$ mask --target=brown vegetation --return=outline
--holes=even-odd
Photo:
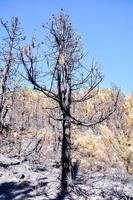
[[[133,131],[133,119],[131,111],[132,109],[132,101],[133,97],[131,96],[127,98],[124,98],[121,104],[116,113],[107,120],[101,125],[97,125],[96,127],[89,128],[75,128],[73,125],[72,132],[72,140],[73,148],[76,149],[76,153],[75,157],[83,164],[85,162],[88,167],[94,158],[98,163],[101,162],[101,165],[116,165],[122,162],[125,167],[131,175],[133,172]],[[61,130],[59,124],[55,124],[55,121],[49,117],[48,113],[46,112],[45,108],[53,106],[52,102],[49,102],[42,94],[38,92],[34,92],[27,88],[15,94],[15,99],[14,103],[10,109],[5,119],[5,123],[9,124],[12,128],[11,132],[7,134],[11,137],[15,144],[18,144],[21,139],[23,144],[28,137],[33,138],[35,135],[43,141],[43,145],[46,146],[53,145],[53,149],[56,141],[60,145]],[[93,101],[91,106],[87,101],[81,108],[84,106],[84,109],[79,109],[74,111],[77,116],[81,114],[89,118],[90,112],[93,112]],[[103,96],[101,91],[98,101],[103,100]],[[108,96],[108,90],[103,91]],[[10,101],[8,97],[8,105],[12,98],[10,97]],[[106,98],[106,103],[111,99]],[[23,116],[22,114],[23,109],[25,114]],[[20,104],[23,105],[20,108]],[[36,105],[38,108],[36,111]],[[41,111],[38,113],[38,109]],[[19,123],[16,123],[18,119]],[[11,114],[13,114],[11,119]],[[119,111],[122,109],[122,112]],[[16,149],[16,146],[13,147]],[[36,100],[39,99],[39,101]],[[29,119],[29,121],[26,120]]]

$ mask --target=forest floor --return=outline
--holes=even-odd
[[[60,176],[61,170],[59,162],[59,155],[60,149],[54,152],[52,145],[46,144],[40,147],[41,141],[39,138],[34,140],[32,137],[32,141],[26,137],[24,137],[24,141],[22,141],[22,144],[18,143],[17,144],[9,142],[1,144],[0,153],[0,200],[57,200],[57,194],[59,193],[60,185]],[[94,163],[91,168],[86,166],[80,165],[75,168],[75,176],[73,177],[73,181],[70,187],[70,193],[59,199],[70,200],[124,200],[133,200],[133,176],[129,174],[126,170],[123,165],[114,166],[114,167],[109,164],[104,166],[97,164],[96,167]],[[23,153],[18,155],[17,153],[20,147]],[[39,159],[36,159],[38,155]]]
[[[38,164],[34,163],[30,163],[29,161],[23,161],[17,158],[10,157],[4,154],[0,154],[0,200],[49,200],[56,199],[56,196],[59,190],[59,184],[60,168],[52,163],[42,163]],[[82,200],[86,199],[95,200],[113,200],[118,199],[129,200],[133,200],[133,176],[121,171],[121,169],[118,170],[111,168],[106,169],[108,170],[88,171],[79,170],[71,188],[70,194],[63,199],[71,199]]]

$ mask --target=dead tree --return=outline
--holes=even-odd
[[[68,191],[69,186],[69,182],[71,167],[71,128],[73,124],[76,125],[90,127],[102,122],[110,116],[116,109],[119,93],[117,90],[114,94],[114,100],[111,107],[109,106],[106,112],[101,113],[98,118],[90,117],[90,121],[80,120],[73,116],[72,108],[74,104],[79,105],[77,104],[88,100],[94,97],[98,92],[98,87],[100,83],[103,79],[103,76],[100,72],[98,68],[97,63],[93,61],[90,66],[86,66],[83,61],[84,53],[82,49],[81,40],[77,34],[70,21],[69,16],[65,15],[62,10],[58,17],[53,15],[49,23],[43,26],[47,33],[46,36],[46,43],[48,47],[44,53],[45,55],[45,60],[43,64],[40,63],[40,58],[35,52],[35,48],[38,48],[38,44],[37,47],[34,42],[30,45],[21,51],[21,59],[27,74],[27,78],[34,86],[34,88],[38,90],[48,97],[56,102],[54,109],[59,109],[61,114],[60,117],[51,116],[52,118],[61,122],[62,124],[62,142],[61,163],[62,167],[61,182],[61,190],[63,193]],[[44,74],[42,72],[39,80],[38,71],[43,71],[44,66],[44,70],[48,70],[48,72]]]
[[[4,123],[3,121],[8,111],[8,107],[7,106],[5,110],[5,106],[6,96],[9,91],[11,92],[15,84],[14,85],[16,78],[16,71],[17,73],[19,63],[18,62],[18,52],[21,40],[22,41],[23,40],[22,35],[22,31],[19,26],[20,25],[17,17],[13,17],[10,24],[8,21],[0,20],[0,24],[2,29],[4,29],[0,32],[4,34],[1,35],[0,50],[0,132],[2,132],[2,130],[4,127]]]

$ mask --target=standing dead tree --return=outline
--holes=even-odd
[[[61,113],[59,117],[51,116],[52,118],[61,122],[62,126],[62,142],[61,163],[62,167],[61,182],[61,192],[63,193],[68,192],[70,176],[71,166],[71,128],[73,124],[76,125],[90,127],[102,122],[106,119],[115,111],[117,104],[119,93],[119,91],[115,91],[112,104],[106,111],[100,110],[100,114],[96,117],[91,117],[90,121],[77,119],[73,114],[72,110],[73,104],[77,104],[86,101],[94,97],[98,92],[98,87],[100,83],[103,79],[103,76],[100,72],[98,68],[97,63],[93,62],[89,68],[83,64],[84,53],[82,49],[81,40],[77,34],[70,21],[69,16],[65,15],[62,10],[58,17],[53,15],[49,23],[43,26],[47,33],[46,36],[46,43],[48,48],[45,54],[45,60],[44,65],[41,64],[38,57],[35,53],[36,45],[33,43],[27,47],[22,49],[21,55],[21,59],[27,74],[27,78],[34,86],[34,88],[38,90],[48,97],[56,102],[54,109],[59,109]],[[38,74],[38,70],[42,71],[43,67],[49,71],[45,74],[41,73],[40,80]],[[79,95],[76,95],[78,91]]]
[[[1,34],[0,53],[0,131],[1,133],[4,127],[4,118],[5,118],[8,111],[8,107],[5,108],[5,106],[6,96],[7,92],[11,91],[14,86],[15,80],[17,80],[15,76],[18,69],[19,62],[18,61],[18,52],[20,43],[22,40],[22,30],[20,29],[20,25],[17,17],[13,17],[10,24],[9,22],[1,19],[0,22],[1,28],[3,28],[1,31],[2,36]]]

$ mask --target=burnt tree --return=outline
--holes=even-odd
[[[18,69],[19,63],[18,55],[20,43],[24,39],[22,36],[22,30],[21,30],[19,21],[17,17],[13,17],[10,24],[8,21],[0,20],[1,29],[1,33],[0,38],[1,36],[0,49],[0,131],[1,133],[4,127],[6,128],[3,121],[8,111],[8,107],[6,105],[6,109],[5,106],[6,96],[8,92],[12,92],[14,87],[15,87],[16,79],[17,81],[16,74]]]
[[[83,61],[84,55],[85,55],[82,48],[81,40],[72,25],[68,15],[65,15],[62,10],[57,17],[53,15],[49,22],[42,27],[47,31],[45,40],[47,48],[44,52],[44,58],[46,59],[41,59],[38,55],[36,51],[39,45],[35,44],[34,37],[32,43],[32,44],[27,47],[24,47],[21,52],[21,59],[27,74],[27,78],[34,86],[34,88],[40,91],[49,98],[50,98],[56,102],[54,109],[60,109],[60,116],[58,117],[51,116],[52,118],[61,122],[62,126],[62,135],[63,133],[62,141],[61,164],[62,165],[61,184],[61,190],[63,193],[68,192],[70,176],[71,166],[71,127],[73,124],[76,125],[90,127],[102,122],[106,119],[115,111],[119,94],[119,91],[115,91],[113,101],[111,107],[109,106],[105,113],[102,111],[98,118],[91,117],[90,121],[77,119],[76,116],[73,116],[73,105],[86,101],[94,97],[98,92],[98,87],[100,83],[103,79],[103,75],[99,71],[97,63],[93,61],[90,66],[85,65]],[[44,68],[45,73],[41,72]],[[40,63],[44,61],[43,65]],[[39,77],[39,72],[40,71],[40,76]],[[76,93],[79,92],[79,95]]]

